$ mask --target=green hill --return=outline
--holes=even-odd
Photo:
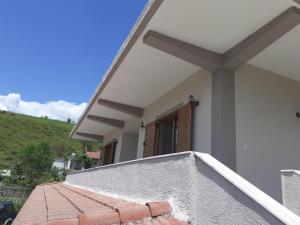
[[[45,118],[40,118],[24,115],[4,111],[0,111],[0,169],[6,168],[13,163],[13,162],[22,149],[28,145],[42,142],[46,142],[50,144],[51,149],[54,153],[56,157],[63,157],[69,155],[73,152],[82,151],[87,144],[94,149],[98,147],[97,145],[89,142],[83,142],[69,139],[69,134],[74,124]]]

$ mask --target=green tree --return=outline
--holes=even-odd
[[[86,149],[90,151],[93,151],[93,144],[90,142],[86,141],[82,141],[82,145],[84,149]]]
[[[32,186],[36,185],[42,177],[51,172],[53,160],[53,155],[50,149],[49,144],[45,143],[41,143],[41,144],[27,146],[21,153],[19,159],[22,170],[26,180],[27,180],[29,185]]]
[[[93,160],[87,157],[85,153],[86,152],[77,152],[76,154],[76,158],[81,162],[85,170],[86,169],[91,168],[93,164]]]

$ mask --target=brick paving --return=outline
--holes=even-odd
[[[167,201],[155,202],[149,202],[144,205],[126,201],[121,199],[114,198],[64,184],[60,183],[52,183],[54,184],[49,184],[37,186],[24,205],[14,222],[13,225],[101,225],[120,224],[133,225],[137,224],[146,225],[187,225],[187,223],[179,221],[170,215],[171,211],[171,207]]]

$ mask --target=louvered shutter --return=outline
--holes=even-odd
[[[109,144],[105,146],[105,150],[103,151],[104,153],[103,158],[103,162],[102,166],[103,165],[113,164],[114,162],[115,148],[117,143],[118,142],[114,141]]]
[[[154,121],[150,123],[148,123],[145,127],[145,132],[144,149],[144,156],[142,157],[149,157],[154,155],[155,145],[155,140],[156,126],[156,122]]]
[[[100,165],[104,165],[104,162],[106,151],[104,147],[102,150],[101,148],[101,156],[100,161]]]
[[[115,149],[116,145],[116,141],[113,141],[113,142],[109,144],[109,146],[107,150],[107,156],[108,154],[107,159],[107,163],[109,164],[113,164],[114,162]]]
[[[180,109],[178,111],[177,131],[176,152],[191,151],[192,149],[192,135],[193,115],[193,104],[189,103],[185,105]]]

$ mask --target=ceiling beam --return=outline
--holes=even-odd
[[[120,120],[114,119],[103,117],[92,115],[87,115],[87,119],[89,119],[93,121],[105,124],[111,126],[123,129],[124,127],[125,122]]]
[[[80,132],[76,132],[76,135],[88,138],[99,141],[99,142],[103,142],[103,136],[101,135],[92,134],[88,133]]]
[[[224,53],[224,68],[232,70],[236,69],[250,60],[276,41],[295,27],[300,24],[300,10],[296,7],[291,7],[285,11],[268,23],[255,32],[233,47]]]
[[[196,46],[192,44],[184,42],[168,36],[159,33],[152,30],[150,30],[144,35],[143,40],[144,44],[148,45],[162,51],[174,56],[211,71],[214,71],[222,65],[222,56],[219,54],[201,47]]]
[[[115,110],[128,114],[133,116],[140,117],[143,115],[143,109],[138,107],[121,103],[108,100],[104,99],[99,99],[98,102],[98,104],[102,105]]]
[[[300,24],[300,9],[296,7],[291,7],[255,32],[227,51],[223,54],[216,53],[198,46],[175,39],[151,30],[148,31],[143,38],[144,43],[157,49],[196,65],[211,71],[215,71],[221,68],[231,70],[235,70],[250,60],[287,33],[295,27]],[[297,3],[300,0],[295,0]]]

